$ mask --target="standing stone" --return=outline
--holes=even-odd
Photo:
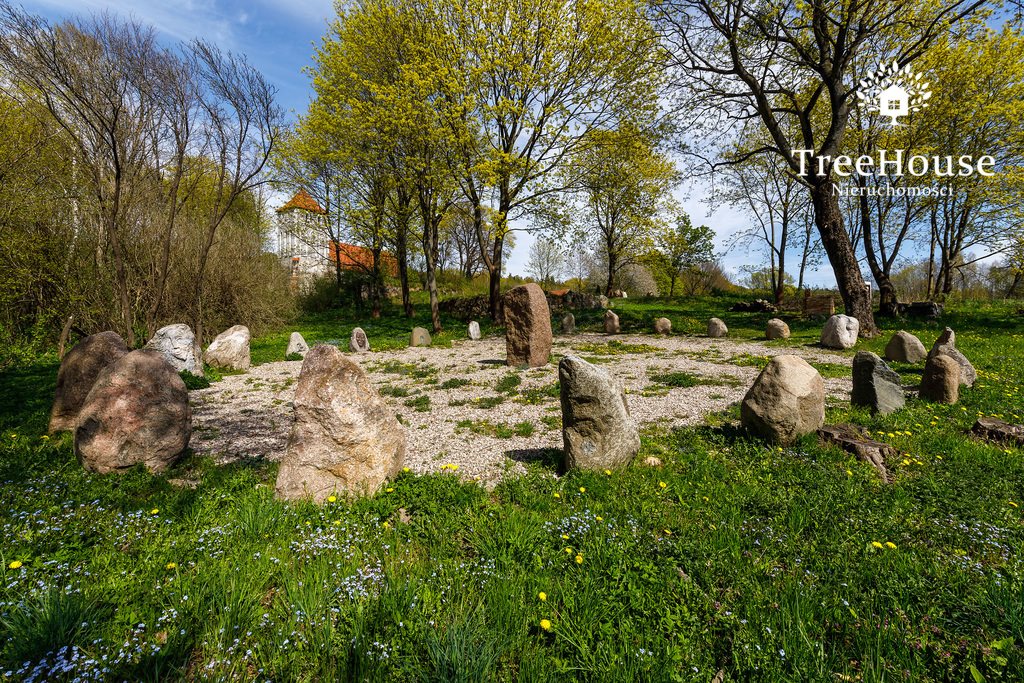
[[[87,395],[104,369],[117,361],[130,351],[118,333],[108,331],[87,336],[78,342],[62,360],[57,377],[56,390],[49,423],[49,433],[74,430],[78,416]]]
[[[955,404],[959,397],[959,387],[962,382],[961,374],[962,369],[955,359],[944,353],[927,358],[919,390],[920,398],[938,403]]]
[[[618,334],[620,330],[619,316],[609,309],[604,315],[604,330],[606,334]]]
[[[886,360],[909,363],[917,363],[927,358],[927,352],[923,344],[918,337],[905,331],[898,331],[890,340],[885,347],[884,356]]]
[[[185,324],[175,324],[160,328],[148,342],[144,348],[156,350],[161,353],[166,361],[178,372],[185,371],[197,376],[203,376],[202,351],[191,328]]]
[[[281,463],[276,484],[276,496],[282,499],[311,499],[320,503],[333,494],[351,495],[372,494],[388,479],[401,471],[405,455],[406,433],[363,370],[333,345],[317,345],[307,355],[302,365],[294,399],[294,421],[285,455]]]
[[[468,335],[471,340],[481,340],[481,333],[479,323],[476,321],[471,321],[468,326]]]
[[[576,322],[573,313],[568,312],[561,318],[561,329],[563,334],[571,335],[576,333]]]
[[[636,423],[630,415],[623,389],[607,372],[576,356],[570,355],[563,358],[559,364],[560,397],[562,414],[564,453],[564,470],[576,468],[599,470],[613,468],[628,463],[639,451],[640,441]]]
[[[749,431],[770,441],[783,444],[791,443],[803,435],[814,432],[824,424],[825,397],[824,384],[819,372],[801,358],[794,355],[781,355],[775,357],[759,375],[743,400],[741,406],[741,422]]]
[[[293,332],[290,336],[289,343],[286,352],[286,356],[297,354],[304,357],[309,349],[308,345],[301,334],[298,332]]]
[[[543,291],[535,282],[511,288],[503,297],[504,318],[506,329],[506,364],[515,367],[523,366],[536,367],[546,365],[549,361],[552,343],[552,336],[550,310]]]
[[[853,360],[851,404],[869,407],[874,413],[889,414],[904,407],[905,395],[899,374],[892,370],[882,359],[872,352],[858,351]]]
[[[220,333],[209,346],[206,351],[205,360],[208,365],[224,369],[242,371],[248,370],[251,365],[249,341],[251,337],[248,327],[241,325],[235,325]]]
[[[370,347],[367,336],[364,330],[359,327],[355,327],[351,334],[349,348],[351,352],[358,353],[366,353],[370,351]]]
[[[768,321],[766,328],[766,337],[768,340],[783,339],[788,339],[791,334],[789,327],[785,322],[777,318],[773,318]]]
[[[654,322],[654,330],[656,334],[663,335],[667,335],[671,334],[671,322],[668,318],[660,317]]]
[[[822,346],[835,349],[850,349],[856,344],[860,325],[857,319],[850,316],[839,314],[829,317],[822,329],[820,341]]]
[[[598,301],[601,307],[602,308],[607,309],[610,304],[610,301],[608,297],[604,295],[598,295]]]
[[[83,403],[74,435],[74,452],[86,470],[102,473],[121,471],[142,463],[152,472],[162,471],[179,459],[187,447],[191,434],[191,413],[186,386],[177,372],[157,350],[145,349],[128,353],[102,371]]]
[[[724,321],[718,318],[711,318],[708,323],[707,332],[707,336],[713,338],[720,338],[728,335],[728,329]]]
[[[430,346],[432,342],[431,336],[427,330],[421,327],[414,327],[411,333],[409,345],[411,347],[423,347]]]
[[[928,355],[929,360],[938,355],[947,355],[961,366],[960,383],[970,387],[975,383],[977,375],[973,366],[963,353],[956,348],[955,333],[951,328],[947,327],[936,341]]]

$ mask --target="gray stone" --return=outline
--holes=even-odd
[[[783,339],[788,339],[791,334],[789,327],[785,322],[777,318],[773,318],[768,321],[766,327],[766,339],[770,340]]]
[[[468,326],[468,335],[469,339],[474,340],[481,340],[481,333],[479,323],[476,321],[471,321]]]
[[[421,327],[416,327],[411,331],[409,346],[412,347],[425,347],[431,345],[432,341],[430,333],[425,329]]]
[[[953,359],[961,368],[960,383],[971,388],[975,382],[977,375],[973,366],[964,354],[957,349],[954,331],[947,326],[944,331],[936,341],[928,355],[928,360],[938,355],[946,355]]]
[[[160,352],[163,357],[177,372],[186,371],[198,376],[203,376],[202,351],[191,328],[185,324],[174,324],[160,328],[144,347]]]
[[[576,356],[570,355],[563,358],[559,364],[560,395],[562,416],[565,470],[576,468],[599,470],[614,468],[628,463],[639,451],[640,441],[636,423],[630,415],[623,388],[605,371]]]
[[[667,335],[671,334],[672,325],[670,319],[661,316],[660,318],[656,319],[654,325],[654,333],[661,335]]]
[[[1010,423],[994,418],[981,417],[977,419],[970,432],[978,437],[991,442],[1017,447],[1024,446],[1024,425]]]
[[[838,314],[830,317],[823,326],[821,334],[820,343],[827,348],[840,349],[848,349],[853,347],[857,341],[860,325],[858,319],[842,314]]]
[[[707,332],[707,336],[713,338],[720,338],[728,335],[728,328],[724,321],[718,318],[711,318],[708,323]]]
[[[251,337],[248,327],[241,325],[235,325],[219,334],[209,346],[206,351],[204,358],[206,363],[211,366],[229,370],[244,371],[248,370],[251,365],[249,341]]]
[[[606,334],[618,334],[620,330],[619,316],[609,309],[604,315],[604,330]]]
[[[350,338],[349,351],[356,353],[366,353],[370,351],[370,345],[365,331],[359,327],[355,327],[352,331]]]
[[[83,403],[74,433],[74,451],[80,462],[87,470],[103,473],[122,471],[143,463],[150,471],[159,472],[175,462],[185,453],[191,434],[191,411],[186,387],[178,373],[157,350],[144,349],[128,353],[102,371]]]
[[[320,503],[333,494],[349,496],[373,494],[390,477],[396,476],[401,470],[405,456],[406,432],[363,370],[333,345],[317,345],[307,354],[301,369],[293,402],[295,419],[276,483],[276,496],[284,500],[311,499]]]
[[[917,363],[926,359],[927,355],[926,349],[918,337],[905,331],[898,331],[890,340],[885,347],[884,356],[886,360],[909,363]]]
[[[125,342],[116,332],[108,331],[88,336],[79,341],[63,359],[58,372],[55,395],[49,423],[49,432],[70,431],[75,428],[80,411],[87,395],[104,369],[118,360],[129,352]]]
[[[792,443],[803,435],[815,432],[824,424],[825,397],[824,384],[819,372],[801,358],[794,355],[782,355],[774,357],[759,375],[741,403],[741,423],[752,433],[773,442],[784,444]]]
[[[568,312],[561,318],[561,329],[563,334],[571,335],[576,333],[576,323],[574,315],[570,312]]]
[[[958,400],[962,369],[955,359],[944,353],[929,357],[926,362],[919,390],[920,398],[938,403],[955,404]]]
[[[503,297],[503,303],[506,343],[506,364],[513,367],[539,367],[547,364],[550,358],[552,343],[551,314],[546,297],[542,289],[535,282],[511,288]]]
[[[868,407],[874,412],[888,414],[903,408],[905,404],[905,395],[899,374],[890,368],[882,359],[872,352],[858,351],[853,360],[851,404]]]
[[[604,295],[599,295],[598,298],[601,308],[607,309],[610,303],[609,298]]]
[[[286,356],[294,354],[297,354],[304,357],[309,349],[308,345],[301,334],[298,332],[291,333],[286,353]]]

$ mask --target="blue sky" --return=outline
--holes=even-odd
[[[289,113],[305,111],[311,92],[308,78],[301,69],[312,64],[312,55],[334,13],[333,0],[290,0],[286,3],[267,0],[182,0],[178,1],[128,0],[22,0],[26,9],[55,21],[70,15],[106,11],[153,25],[169,42],[175,40],[185,41],[198,37],[214,41],[222,48],[245,54],[279,90],[279,102]],[[747,225],[748,221],[741,213],[728,209],[720,209],[709,215],[706,204],[702,201],[708,189],[702,185],[680,188],[678,196],[696,224],[706,224],[716,230],[716,250],[725,253],[724,266],[735,274],[742,265],[761,261],[760,255],[732,245],[736,233]],[[509,263],[509,272],[523,274],[532,236],[522,231],[517,238],[517,244]],[[813,285],[834,285],[834,280],[828,268],[809,277]]]

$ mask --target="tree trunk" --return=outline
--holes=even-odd
[[[843,300],[846,314],[856,318],[860,324],[860,336],[866,338],[875,336],[878,331],[875,325],[869,288],[862,277],[857,259],[848,235],[845,229],[837,196],[833,192],[834,186],[830,178],[817,178],[811,190],[811,195],[814,212],[815,223],[821,237],[822,243],[834,272],[839,290]]]
[[[878,287],[880,300],[878,313],[882,316],[891,317],[898,313],[898,299],[895,287],[888,274],[879,261],[874,246],[870,210],[867,196],[864,190],[866,186],[866,179],[859,175],[856,182],[862,191],[858,203],[861,227],[861,235],[869,268]]]
[[[618,256],[614,249],[610,245],[607,250],[608,260],[608,273],[605,291],[606,296],[611,297],[614,284],[614,276],[618,260]]]

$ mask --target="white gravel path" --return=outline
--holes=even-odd
[[[758,372],[757,368],[728,362],[739,357],[796,354],[810,361],[851,366],[851,357],[818,348],[785,346],[697,337],[659,337],[640,335],[581,334],[555,337],[552,363],[543,368],[517,371],[504,365],[504,338],[457,342],[450,348],[417,348],[352,355],[382,391],[409,395],[386,397],[408,429],[406,465],[417,473],[435,472],[445,465],[457,465],[460,476],[493,484],[507,472],[522,472],[524,461],[539,457],[542,449],[561,449],[559,402],[552,385],[557,381],[557,356],[574,353],[598,362],[627,388],[630,411],[641,424],[692,425],[740,400]],[[209,388],[191,392],[194,430],[191,446],[197,453],[214,455],[220,463],[252,458],[278,460],[284,455],[291,422],[292,400],[301,362],[287,360],[254,367],[246,374],[226,377]],[[650,381],[649,374],[684,371],[708,379],[691,388],[671,388]],[[520,375],[521,383],[498,404],[488,408],[486,401],[499,395],[495,385],[510,373]],[[850,379],[825,379],[826,390],[831,400],[849,400]],[[421,413],[407,403],[423,395],[429,396],[429,407]],[[608,346],[608,342],[648,347],[627,353]],[[444,382],[457,379],[470,382],[461,387],[442,388]],[[517,424],[522,435],[512,434]],[[527,393],[545,387],[548,391]]]

